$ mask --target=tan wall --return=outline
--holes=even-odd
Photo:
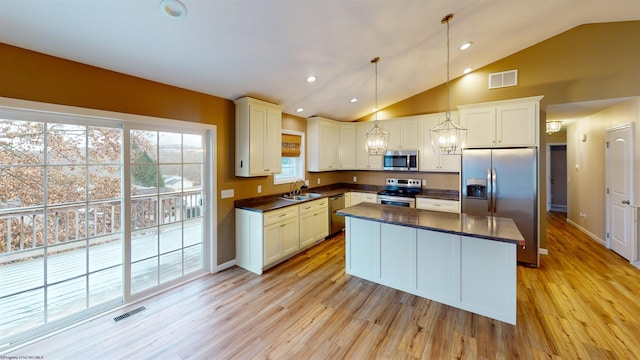
[[[234,147],[234,103],[230,100],[182,89],[77,63],[6,45],[0,43],[0,96],[28,100],[152,116],[212,124],[218,126],[217,147],[217,180],[219,189],[235,188],[236,199],[257,195],[257,186],[262,185],[262,195],[288,191],[288,185],[274,186],[272,177],[236,178],[233,171]],[[451,82],[452,105],[465,104],[545,94],[542,104],[542,123],[546,118],[544,109],[547,105],[592,100],[640,95],[640,72],[635,68],[640,61],[640,47],[632,46],[625,39],[640,38],[640,21],[615,23],[584,25],[547,40]],[[440,86],[412,97],[385,109],[381,118],[387,118],[445,111],[444,87]],[[218,199],[218,265],[235,258],[235,233],[233,199]],[[361,179],[381,184],[387,173],[339,172],[335,173],[307,174],[312,186],[316,186],[317,177],[321,179],[321,185],[350,180],[353,173]],[[487,73],[519,69],[519,87],[494,90],[486,90]],[[445,188],[458,182],[457,175],[437,175],[424,174],[429,184],[436,188]],[[305,130],[304,119],[285,114],[282,128],[298,130]],[[543,195],[545,190],[541,181]]]
[[[592,116],[580,119],[573,119],[567,129],[567,153],[568,191],[568,218],[595,236],[602,242],[606,242],[605,195],[605,175],[606,171],[604,142],[606,138],[606,129],[618,125],[630,123],[635,123],[634,138],[638,139],[640,135],[640,99],[633,99],[609,108]],[[635,177],[636,191],[640,178],[640,169],[637,168],[637,164],[640,160],[640,150],[636,143],[635,150]],[[637,196],[634,204],[638,204]]]
[[[552,105],[586,101],[627,97],[640,95],[640,72],[636,69],[640,61],[640,46],[630,46],[624,39],[640,37],[640,21],[588,24],[574,28],[451,81],[451,102],[453,110],[459,105],[533,96],[545,95],[541,102],[540,134],[545,134],[546,107]],[[383,119],[429,113],[446,112],[446,87],[441,85],[399,102],[381,110],[378,118]],[[541,136],[540,153],[539,189],[541,196],[539,216],[541,220],[540,246],[546,249],[546,147],[545,136]],[[488,74],[518,69],[518,86],[488,90]],[[359,120],[372,120],[370,116]]]

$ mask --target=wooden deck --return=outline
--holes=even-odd
[[[640,359],[640,270],[567,224],[562,216],[553,215],[548,222],[548,256],[543,256],[541,268],[518,267],[518,310],[517,327],[502,323],[344,274],[344,236],[340,235],[325,241],[259,276],[237,267],[198,279],[187,284],[10,353],[8,356],[28,355],[54,359],[61,358],[238,359],[580,359]],[[115,324],[110,319],[138,306],[146,306],[147,310]]]
[[[88,253],[82,242],[77,242],[74,250],[66,251],[49,256],[46,278],[50,286],[47,295],[47,318],[49,322],[106,302],[122,300],[123,288],[121,259],[123,251],[121,242],[117,236],[104,237],[101,242],[90,247]],[[11,263],[0,267],[0,278],[2,282],[0,289],[0,338],[19,331],[23,331],[44,323],[45,314],[44,303],[45,294],[43,287],[45,282],[44,267],[44,260],[41,256],[24,261]],[[181,276],[183,268],[182,253],[178,251],[171,255],[161,256],[159,266],[157,256],[159,247],[165,252],[181,248],[183,236],[182,227],[178,226],[168,226],[162,233],[160,242],[155,232],[136,237],[134,241],[133,260],[151,258],[133,265],[132,274],[132,289],[134,293],[157,285],[159,275],[161,283]],[[186,223],[184,231],[185,247],[199,242],[201,238],[201,225],[194,221]],[[187,251],[184,257],[184,264],[187,272],[199,269],[202,265],[201,252],[195,251],[191,252]],[[90,274],[87,279],[87,260]]]

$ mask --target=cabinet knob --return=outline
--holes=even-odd
[[[623,199],[622,204],[630,204],[630,201],[628,200],[624,200]]]

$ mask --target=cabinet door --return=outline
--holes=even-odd
[[[524,103],[520,104],[505,105],[496,107],[496,120],[497,144],[501,146],[535,146],[537,143],[538,134],[537,120],[537,108],[535,103]]]
[[[385,255],[380,257],[380,281],[384,284],[404,291],[415,292],[416,262],[416,229],[408,227],[388,224],[381,224],[380,234],[380,253]]]
[[[370,156],[367,151],[365,145],[365,135],[370,131],[373,126],[373,122],[366,122],[357,124],[356,133],[356,168],[363,170],[382,170],[382,156]]]
[[[339,144],[339,139],[340,133],[338,124],[333,122],[325,121],[320,122],[320,132],[319,141],[320,149],[319,153],[320,157],[320,170],[338,170],[340,161]]]
[[[379,281],[380,239],[380,223],[355,218],[351,217],[347,217],[347,230],[345,247],[346,257],[346,273],[360,277],[368,280]]]
[[[426,116],[418,120],[419,122],[418,130],[421,141],[420,140],[419,167],[420,171],[441,172],[460,172],[460,167],[461,155],[441,155],[436,153],[431,142],[430,130],[446,119],[445,114],[441,114],[435,114]],[[452,113],[452,120],[458,121],[458,113]]]
[[[264,228],[264,236],[263,234],[264,247],[263,251],[264,253],[264,266],[271,264],[275,262],[281,258],[283,253],[282,242],[282,234],[281,223],[275,223]]]
[[[264,155],[265,149],[267,145],[267,140],[266,136],[267,130],[267,111],[266,107],[249,104],[250,111],[249,126],[249,175],[260,174],[264,174],[267,167],[265,160],[269,161]]]
[[[460,266],[460,236],[456,235],[419,229],[417,232],[417,247],[416,251],[417,257],[417,293],[422,296],[442,302],[450,304],[459,302]]]
[[[402,149],[402,135],[401,124],[400,120],[387,120],[383,121],[379,121],[379,126],[385,130],[385,131],[389,132],[388,150],[395,150]]]
[[[356,125],[349,123],[341,123],[339,127],[340,127],[340,142],[339,146],[340,154],[340,169],[345,170],[350,170],[356,168]]]
[[[282,162],[281,157],[282,152],[281,147],[281,111],[270,108],[266,108],[265,131],[265,138],[264,143],[265,143],[262,156],[263,156],[264,172],[270,174],[276,174],[281,172],[281,166]]]
[[[296,252],[300,249],[299,234],[299,218],[285,220],[281,225],[282,247],[282,255],[286,256]]]
[[[329,232],[329,226],[328,207],[323,209],[318,209],[314,214],[314,234],[315,232],[314,240],[320,240],[328,236]]]
[[[311,245],[315,242],[315,217],[313,212],[308,212],[306,213],[301,213],[300,218],[299,226],[300,238],[300,248],[305,248]]]
[[[419,144],[418,127],[418,119],[406,119],[401,121],[401,134],[402,138],[401,149],[412,150],[418,149]]]
[[[468,109],[459,111],[462,126],[468,129],[465,145],[465,148],[484,147],[490,147],[496,145],[495,133],[496,135],[495,107],[488,107],[486,108]]]

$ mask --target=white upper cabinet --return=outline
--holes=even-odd
[[[307,145],[308,171],[327,171],[340,170],[340,128],[338,122],[329,119],[318,117],[312,117],[307,119]]]
[[[235,100],[236,116],[235,174],[242,177],[263,176],[281,173],[281,108],[276,105],[247,97]]]
[[[418,132],[418,120],[413,117],[411,118],[379,121],[379,124],[384,130],[389,132],[389,137],[388,150],[414,150],[418,149],[418,143],[419,139]]]
[[[365,136],[371,129],[374,125],[374,122],[361,122],[357,123],[356,134],[356,169],[361,170],[382,170],[382,156],[370,156],[366,149],[365,144],[366,146]]]
[[[543,96],[533,97],[469,105],[459,106],[461,125],[468,129],[465,148],[484,147],[539,146],[539,103]]]
[[[340,133],[340,144],[339,148],[340,152],[340,169],[345,170],[351,170],[356,168],[356,123],[341,122],[339,123]]]
[[[445,113],[432,114],[420,116],[418,122],[418,131],[420,139],[419,156],[419,170],[433,172],[460,172],[461,164],[461,155],[443,155],[437,154],[431,144],[430,129],[435,127],[446,119]],[[451,112],[451,119],[458,122],[458,112]]]

